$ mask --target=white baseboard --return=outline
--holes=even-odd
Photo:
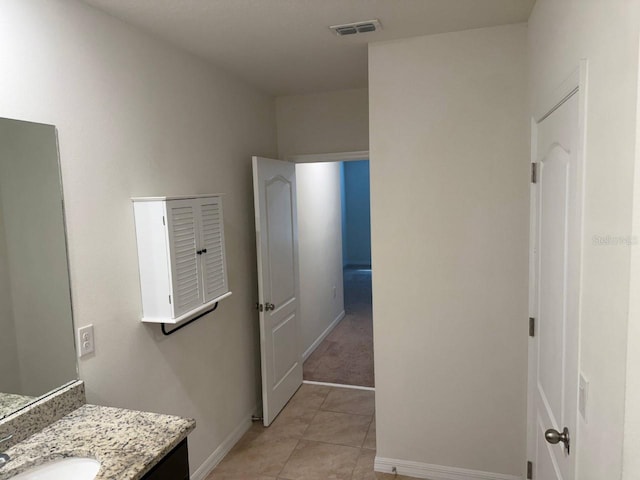
[[[251,417],[255,411],[255,407],[251,412],[243,416],[243,420],[238,425],[194,473],[190,475],[190,480],[204,480],[209,474],[222,460],[226,455],[250,428],[252,424]]]
[[[332,322],[325,330],[313,343],[303,354],[303,361],[307,361],[306,360],[320,344],[331,332],[345,316],[345,311],[343,310]]]
[[[416,478],[435,480],[522,480],[522,477],[518,476],[471,470],[453,467],[442,466],[396,459],[384,458],[376,456],[374,468],[376,472],[389,473],[394,473],[393,468],[395,467],[395,473]]]
[[[303,384],[307,384],[314,385],[332,387],[337,388],[354,389],[358,390],[375,391],[375,387],[357,386],[355,385],[339,384],[327,382],[313,381],[307,380],[303,380]]]

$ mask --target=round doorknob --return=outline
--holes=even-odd
[[[275,305],[267,302],[265,305],[265,311],[273,311],[275,309]]]
[[[570,451],[570,439],[568,427],[564,427],[562,434],[556,430],[552,428],[545,431],[545,439],[548,443],[553,444],[557,444],[561,442],[565,445],[568,454]]]

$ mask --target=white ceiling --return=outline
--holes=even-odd
[[[83,1],[206,59],[274,96],[367,87],[367,43],[430,34],[522,22],[526,21],[535,0],[83,0]],[[383,27],[382,31],[349,37],[338,37],[326,27],[332,25],[379,18]]]

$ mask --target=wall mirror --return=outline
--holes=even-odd
[[[78,378],[75,352],[63,202],[58,153],[57,132],[54,126],[0,118],[0,419],[22,408],[46,394]]]

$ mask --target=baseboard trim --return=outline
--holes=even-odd
[[[321,343],[331,332],[345,316],[345,311],[343,310],[332,322],[325,330],[313,343],[303,354],[303,361],[306,361],[309,356],[316,350]]]
[[[303,383],[306,384],[324,386],[337,388],[354,389],[358,390],[375,391],[375,387],[359,386],[356,385],[340,384],[326,382],[303,380]]]
[[[190,477],[191,480],[204,480],[210,473],[222,460],[233,447],[250,428],[252,424],[251,417],[255,411],[255,407],[252,411],[243,416],[243,419],[236,427],[194,473]]]
[[[398,475],[404,475],[422,479],[437,480],[523,480],[520,476],[509,475],[457,468],[395,459],[385,458],[376,456],[374,468],[376,472],[389,473],[393,473],[394,466]]]

